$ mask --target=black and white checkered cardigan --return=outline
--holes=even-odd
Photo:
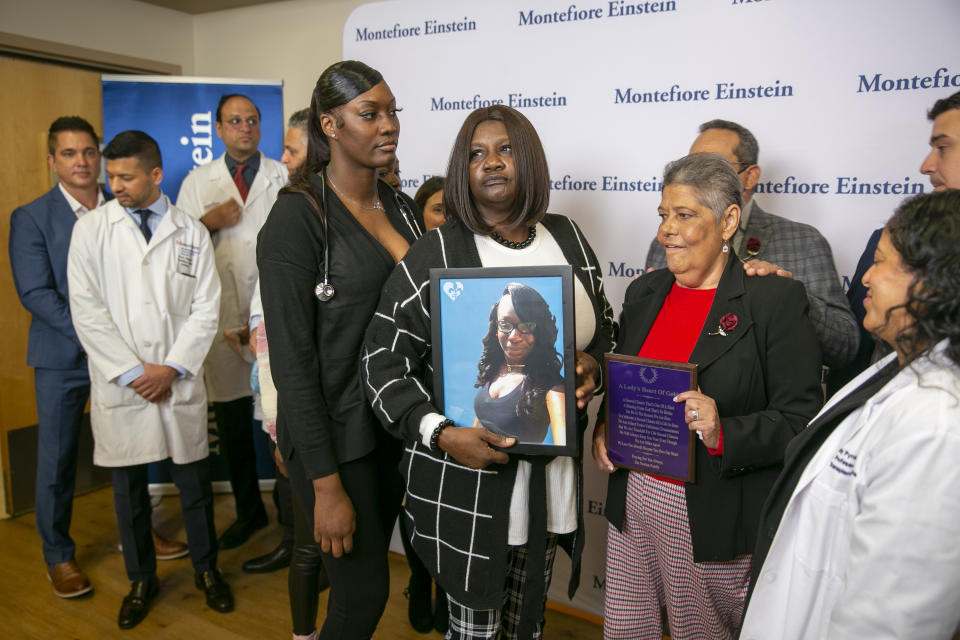
[[[440,585],[460,603],[472,608],[500,608],[503,599],[510,503],[517,466],[515,455],[507,465],[495,465],[483,470],[472,470],[442,452],[434,453],[421,443],[419,429],[421,418],[430,413],[441,413],[433,404],[429,268],[482,267],[473,233],[455,220],[423,236],[408,252],[385,283],[379,306],[366,334],[362,364],[367,393],[376,413],[390,433],[406,442],[401,468],[407,489],[405,511],[414,548]],[[576,224],[564,216],[547,214],[541,223],[550,231],[591,299],[597,321],[594,337],[585,350],[601,364],[603,354],[614,349],[614,316],[604,294],[599,262]],[[576,460],[578,530],[561,537],[560,544],[571,557],[573,569],[568,591],[571,598],[579,585],[580,553],[583,547],[582,456]],[[587,421],[585,412],[579,412],[581,446]]]

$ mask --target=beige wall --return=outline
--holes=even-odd
[[[343,26],[352,11],[365,2],[361,0],[291,0],[199,15],[194,18],[195,74],[205,76],[279,78],[284,81],[284,103],[285,117],[309,104],[311,93],[318,77],[324,68],[341,59]],[[238,41],[242,46],[230,46]]]
[[[81,47],[180,65],[185,75],[195,74],[193,16],[132,0],[85,0],[81,2],[66,0],[0,0],[0,31]]]
[[[82,47],[180,65],[184,75],[283,79],[285,116],[308,105],[313,87],[321,70],[341,58],[343,25],[351,12],[366,1],[362,0],[293,0],[197,15],[191,15],[132,0],[0,0],[0,31]]]

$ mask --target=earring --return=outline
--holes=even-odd
[[[336,134],[331,134],[331,136],[330,137],[334,139],[338,139],[337,138]]]
[[[729,246],[725,241],[724,244],[722,248],[722,253],[728,253],[730,249],[729,250]]]

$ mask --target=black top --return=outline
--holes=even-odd
[[[486,383],[477,393],[474,400],[474,410],[477,418],[482,426],[493,432],[510,437],[516,437],[519,443],[542,443],[546,437],[551,422],[546,405],[546,394],[535,403],[531,415],[518,415],[518,405],[521,399],[522,383],[509,392],[497,398],[491,398],[489,394],[490,383]],[[562,378],[558,377],[556,384],[562,384]]]
[[[259,235],[257,249],[265,327],[269,344],[272,376],[278,391],[278,446],[287,460],[296,449],[309,478],[319,478],[337,471],[338,464],[359,458],[374,450],[378,425],[364,394],[360,377],[360,351],[364,333],[377,305],[383,284],[396,266],[390,253],[356,220],[331,189],[326,189],[329,251],[329,281],[337,292],[328,302],[319,302],[314,292],[324,270],[324,233],[322,219],[301,193],[281,193]],[[408,222],[388,185],[378,181],[379,196],[387,211],[370,214],[386,215],[397,232],[411,245],[421,232],[415,219]],[[322,192],[322,179],[311,174],[311,185],[318,194]],[[401,196],[413,214],[417,206],[405,196]]]

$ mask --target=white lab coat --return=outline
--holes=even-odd
[[[848,415],[822,445],[805,469],[789,501],[754,590],[741,632],[740,639],[950,639],[960,623],[960,369],[942,354],[946,341],[936,347],[932,356],[907,367],[862,406]],[[824,411],[894,357],[894,353],[850,382],[827,405]]]
[[[257,235],[272,207],[279,191],[288,182],[288,171],[282,164],[267,157],[260,153],[260,167],[250,188],[238,223],[231,227],[221,229],[211,234],[222,288],[219,329],[206,362],[206,385],[210,401],[224,402],[251,395],[250,380],[252,354],[247,361],[228,346],[223,335],[224,330],[247,325],[249,320],[252,295],[257,281],[256,250]],[[221,156],[211,162],[194,169],[182,182],[176,206],[198,220],[210,209],[231,199],[242,204],[239,193],[226,165],[225,157]]]
[[[206,393],[202,382],[203,362],[217,329],[220,289],[208,232],[203,225],[170,205],[147,246],[139,226],[115,199],[78,220],[73,230],[67,268],[71,314],[78,336],[88,356],[91,384],[91,420],[95,442],[94,463],[100,466],[128,466],[172,458],[177,465],[204,459],[208,454]],[[130,388],[111,381],[143,362],[155,364],[175,363],[189,373],[172,383],[170,399],[150,404]]]

